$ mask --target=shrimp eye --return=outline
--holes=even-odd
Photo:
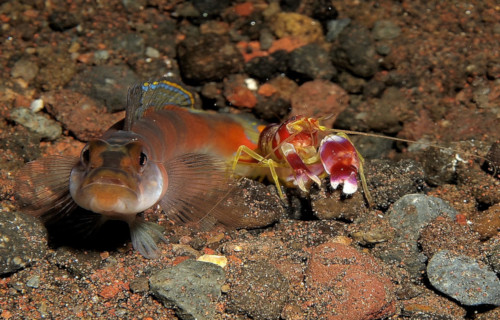
[[[87,144],[82,150],[80,158],[82,163],[87,166],[89,164],[90,160],[90,154],[89,147]]]
[[[139,165],[142,167],[144,167],[146,165],[148,158],[147,160],[147,155],[143,152],[140,153],[139,161]]]

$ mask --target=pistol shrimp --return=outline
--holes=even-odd
[[[257,148],[253,150],[243,145],[239,147],[235,155],[232,167],[233,172],[239,173],[238,167],[255,166],[262,168],[268,168],[271,178],[277,187],[280,198],[285,199],[280,184],[290,187],[297,187],[306,193],[314,182],[320,186],[322,178],[329,176],[331,188],[336,189],[341,185],[344,194],[350,195],[356,192],[358,188],[358,176],[361,183],[364,194],[369,205],[371,205],[371,197],[367,185],[363,167],[364,160],[346,134],[341,132],[335,133],[320,124],[320,120],[310,117],[300,115],[294,116],[280,124],[270,124],[260,134]]]

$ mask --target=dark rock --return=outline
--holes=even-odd
[[[116,66],[95,66],[86,68],[83,72],[79,73],[69,84],[69,88],[75,91],[83,93],[103,103],[110,112],[121,110],[125,109],[128,89],[131,85],[139,81],[139,80],[132,70],[124,65]]]
[[[244,67],[246,73],[247,73],[251,76],[261,80],[267,80],[275,76],[276,74],[285,72],[287,69],[287,67],[289,56],[287,52],[282,50],[279,50],[267,56],[257,57],[247,62]]]
[[[427,267],[427,275],[432,285],[441,292],[465,305],[469,306],[484,305],[482,304],[500,306],[500,282],[495,273],[488,268],[479,264],[476,260],[464,255],[457,255],[447,250],[442,250],[437,253],[431,258]]]
[[[67,11],[54,11],[48,18],[49,26],[52,30],[61,32],[72,28],[76,26],[80,23],[80,18]]]
[[[332,53],[332,60],[335,67],[345,69],[358,76],[368,78],[372,76],[377,72],[378,64],[375,53],[375,48],[373,40],[369,31],[365,27],[357,25],[349,25],[339,34],[338,41],[338,46],[334,46]]]
[[[289,54],[290,57],[288,63],[289,71],[293,72],[306,79],[323,79],[328,80],[336,75],[336,71],[331,62],[327,51],[318,45],[316,44],[311,44],[297,48]]]
[[[286,303],[288,296],[289,286],[288,282],[278,270],[273,266],[266,262],[261,261],[259,262],[250,262],[245,265],[238,277],[238,283],[231,287],[229,294],[228,311],[234,313],[247,315],[254,319],[279,319],[281,311]]]
[[[332,190],[329,186],[329,178],[328,181],[324,181],[319,192],[311,192],[311,203],[315,216],[322,220],[335,219],[342,219],[352,221],[358,217],[366,206],[365,204],[365,200],[361,191],[356,192],[351,196],[346,198],[346,197],[342,195],[341,187],[336,190]]]
[[[5,212],[0,214],[0,275],[12,273],[27,266],[36,261],[41,259],[46,255],[47,245],[47,232],[41,223],[37,218],[20,213],[14,212]]]
[[[382,210],[386,210],[390,205],[398,200],[405,195],[412,193],[422,192],[425,187],[424,180],[424,173],[422,167],[418,162],[411,160],[403,160],[396,162],[385,160],[373,160],[365,163],[365,175],[367,179],[368,187],[371,193],[373,205]]]
[[[227,37],[210,34],[197,37],[189,37],[178,45],[177,51],[179,58],[179,64],[183,78],[188,82],[199,82],[219,80],[232,73],[238,73],[241,69],[243,62],[243,57],[235,46],[231,43]]]
[[[278,122],[289,114],[291,107],[290,101],[283,99],[278,96],[274,95],[270,97],[264,97],[260,99],[257,104],[253,109],[253,113],[260,119],[271,122]]]
[[[225,204],[234,210],[240,212],[240,222],[239,227],[250,228],[258,228],[267,226],[278,221],[281,216],[285,214],[281,201],[277,195],[274,186],[269,186],[275,191],[271,192],[265,185],[254,180],[246,179],[241,179],[238,183],[237,188],[237,192],[232,194]]]
[[[312,17],[320,21],[324,21],[336,19],[338,16],[338,12],[334,5],[334,1],[330,0],[315,0],[317,1],[312,1]]]
[[[145,293],[149,291],[149,282],[147,278],[145,277],[139,277],[130,281],[130,290],[134,293]]]
[[[187,260],[177,265],[164,269],[152,275],[149,281],[152,293],[168,308],[174,308],[179,319],[214,319],[216,312],[216,306],[215,302],[221,294],[221,286],[226,278],[223,269],[215,264],[191,260]]]
[[[493,238],[488,241],[485,245],[485,251],[488,261],[489,264],[495,273],[500,274],[500,236],[495,237],[497,238]]]
[[[209,18],[218,15],[231,4],[231,0],[220,0],[216,1],[208,0],[195,0],[191,1],[194,6],[200,13],[204,18]]]

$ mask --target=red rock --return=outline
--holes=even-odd
[[[349,105],[349,97],[346,91],[339,86],[326,80],[313,80],[305,83],[299,87],[291,97],[292,115],[302,115],[314,117],[330,117],[326,120],[321,122],[330,129],[336,117]]]
[[[248,16],[253,12],[254,8],[252,3],[250,2],[243,2],[245,3],[238,4],[234,6],[234,9],[237,15],[238,14],[240,16],[244,16],[244,17]]]
[[[288,52],[290,52],[298,48],[307,44],[308,44],[308,42],[302,38],[294,37],[288,36],[290,37],[286,37],[273,41],[273,43],[269,50],[269,54],[280,50],[284,50]]]
[[[121,290],[117,285],[111,285],[106,287],[98,294],[102,297],[106,299],[110,299],[116,296]]]
[[[111,114],[106,112],[106,109],[97,102],[89,97],[80,93],[69,90],[63,89],[45,95],[43,98],[46,103],[46,108],[57,120],[63,124],[64,128],[72,132],[79,140],[86,141],[92,138],[99,137],[111,126],[118,121],[124,118],[124,113],[119,113]]]
[[[264,96],[268,97],[273,95],[274,93],[278,92],[278,89],[272,85],[267,83],[261,85],[258,90],[258,94]]]
[[[267,56],[268,52],[260,49],[260,45],[259,41],[254,41],[246,42],[242,41],[236,44],[236,46],[242,55],[244,59],[245,63],[257,57]]]
[[[308,289],[307,296],[313,303],[310,308],[322,319],[362,320],[377,319],[390,316],[396,312],[396,301],[393,293],[394,288],[390,280],[384,273],[380,265],[371,257],[343,244],[337,243],[325,243],[313,248],[306,275],[306,282]]]
[[[238,86],[231,86],[225,93],[227,100],[233,105],[237,107],[242,107],[253,108],[257,104],[257,100],[256,96],[252,92],[252,91],[245,87],[237,85]]]

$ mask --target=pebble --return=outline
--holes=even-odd
[[[431,283],[437,290],[467,306],[488,305],[500,306],[500,281],[494,272],[484,266],[480,266],[477,261],[467,256],[461,255],[456,255],[447,250],[442,250],[437,253],[431,258],[427,267],[427,275]]]
[[[158,58],[160,57],[160,53],[157,49],[148,46],[145,53],[147,57],[152,58]]]
[[[316,44],[310,44],[296,49],[289,54],[288,67],[289,71],[293,72],[306,79],[323,79],[328,80],[335,76],[337,72],[333,66],[328,52],[320,46]]]
[[[37,275],[34,276],[28,279],[27,283],[26,281],[26,286],[29,287],[34,288],[38,288],[40,283],[40,277]]]
[[[377,72],[378,64],[375,53],[376,52],[373,40],[368,29],[359,25],[349,25],[338,35],[338,46],[335,46],[332,51],[332,60],[335,67],[345,69],[357,76],[368,78],[372,76]]]
[[[240,72],[243,64],[243,57],[234,44],[227,37],[211,34],[207,34],[196,37],[188,37],[178,45],[179,66],[184,79],[189,82],[200,82],[220,80],[227,75]]]
[[[349,106],[349,96],[345,90],[336,84],[329,81],[317,79],[315,80],[306,82],[299,87],[291,97],[292,115],[305,115],[317,118],[322,117],[330,117],[324,120],[322,124],[331,129],[336,116]]]
[[[389,20],[381,20],[375,22],[374,27],[372,31],[373,35],[376,40],[391,40],[397,38],[401,33],[401,28],[398,26],[393,22]]]
[[[323,42],[324,39],[322,27],[319,21],[298,13],[288,12],[282,12],[275,15],[269,25],[271,29],[278,38],[282,38],[290,36],[299,38],[305,41],[306,43]]]
[[[233,313],[246,315],[253,319],[261,320],[272,319],[278,319],[287,299],[287,293],[289,289],[289,284],[285,277],[272,265],[264,261],[248,262],[242,269],[238,276],[238,282],[231,287],[228,296],[228,303],[227,310]]]
[[[14,121],[24,126],[34,132],[38,134],[43,138],[51,140],[55,140],[62,135],[62,128],[60,124],[55,121],[44,116],[40,114],[35,113],[27,108],[20,107],[12,110],[10,114],[10,118]]]
[[[39,69],[38,65],[34,62],[24,58],[19,59],[21,60],[16,61],[11,71],[11,75],[14,79],[15,78],[19,77],[27,81],[30,81],[34,79],[37,75],[39,71]]]
[[[205,320],[214,319],[216,314],[216,301],[221,295],[221,287],[225,280],[225,274],[222,268],[214,264],[210,263],[191,260],[185,260],[177,265],[162,270],[152,275],[149,280],[151,291],[164,305],[167,308],[174,308],[177,316],[181,319],[194,319]]]
[[[447,203],[439,198],[418,194],[408,194],[396,201],[390,209],[387,215],[390,224],[396,231],[394,240],[391,243],[383,244],[374,250],[374,253],[385,262],[389,264],[397,263],[407,270],[413,279],[418,279],[422,277],[422,273],[425,269],[427,258],[424,254],[420,252],[417,241],[423,228],[438,216],[445,215],[454,220],[457,214],[456,210]]]
[[[34,113],[38,112],[42,110],[44,106],[44,102],[43,99],[36,99],[31,103],[30,108],[30,110],[34,112]]]
[[[251,76],[265,81],[273,77],[278,74],[286,71],[289,57],[287,53],[282,50],[279,50],[269,55],[257,57],[252,59],[245,63],[244,69],[246,73],[247,73]]]
[[[25,267],[36,261],[45,257],[47,249],[47,232],[41,223],[37,218],[16,212],[5,212],[0,214],[0,275],[9,274]]]

